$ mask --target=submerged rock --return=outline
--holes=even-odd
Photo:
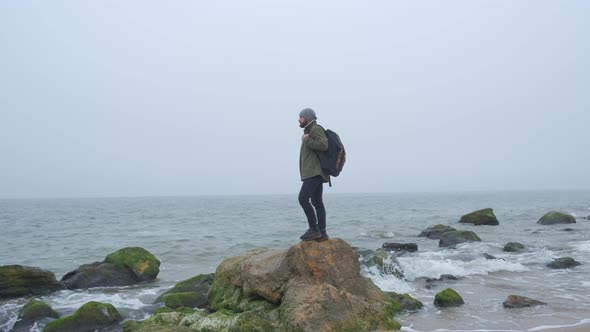
[[[400,306],[399,310],[395,312],[408,311],[416,311],[422,308],[423,308],[423,303],[418,300],[412,297],[408,294],[400,294],[393,292],[389,292],[391,293],[387,293],[390,297],[394,299]]]
[[[576,218],[570,214],[565,213],[561,212],[552,211],[546,214],[537,221],[538,224],[546,225],[559,224],[565,224],[576,223]]]
[[[392,275],[399,279],[404,279],[404,272],[400,265],[396,257],[392,256],[389,252],[382,250],[376,250],[373,254],[368,256],[363,259],[364,264],[368,267],[376,267],[382,275]]]
[[[577,261],[570,257],[564,257],[556,259],[554,261],[546,265],[548,267],[554,269],[560,269],[573,268],[573,267],[581,265],[581,263],[577,262]]]
[[[29,332],[35,323],[45,319],[52,318],[59,318],[59,316],[49,305],[44,302],[36,300],[31,300],[19,311],[17,321],[13,327],[12,332]]]
[[[461,296],[457,292],[450,288],[448,288],[436,294],[434,301],[434,304],[439,307],[453,307],[462,305],[464,302]]]
[[[506,244],[503,249],[506,252],[517,252],[522,250],[526,247],[522,244],[517,242],[510,242]]]
[[[29,295],[40,295],[62,289],[64,288],[56,279],[54,273],[37,268],[17,265],[8,265],[4,266],[0,266],[0,299],[14,298]]]
[[[575,229],[567,227],[568,228],[564,228],[563,231],[570,232],[575,231]]]
[[[506,308],[520,308],[533,306],[538,305],[545,305],[546,303],[535,300],[522,296],[514,295],[510,295],[503,303],[503,307]]]
[[[498,259],[496,257],[487,253],[484,253],[483,256],[488,260]]]
[[[382,246],[383,249],[388,250],[399,252],[415,252],[419,249],[416,243],[384,243]]]
[[[430,239],[440,239],[441,235],[446,232],[452,231],[456,231],[456,229],[452,227],[440,224],[438,224],[427,228],[421,232],[418,236],[419,237],[426,237]]]
[[[143,248],[135,247],[130,247],[122,249],[107,256],[103,262],[98,262],[82,265],[77,269],[66,274],[62,277],[61,282],[69,289],[82,289],[96,287],[119,286],[125,286],[147,281],[153,280],[158,276],[160,262],[155,256]]]
[[[192,307],[205,308],[208,302],[208,293],[214,280],[214,274],[202,274],[177,283],[174,287],[158,297],[155,301],[155,303],[160,302],[165,302],[166,306],[173,308],[183,307]]]
[[[57,319],[48,323],[42,332],[70,332],[93,331],[98,330],[116,325],[123,320],[123,319],[115,307],[110,304],[95,302],[88,302],[81,307],[73,314],[69,316]]]
[[[143,322],[125,322],[125,332],[162,331],[275,331],[279,330],[298,331],[366,331],[399,329],[400,325],[392,317],[401,307],[400,303],[383,292],[368,279],[361,275],[359,258],[353,249],[345,242],[339,239],[332,239],[322,242],[304,241],[286,250],[257,249],[225,260],[217,267],[214,280],[208,295],[211,314],[198,311],[190,314],[176,312],[161,312]]]
[[[491,208],[483,209],[469,213],[470,214],[463,215],[459,221],[461,223],[469,223],[473,224],[477,226],[482,225],[499,225],[497,218]]]
[[[478,242],[482,240],[474,232],[470,231],[458,231],[452,231],[446,232],[441,234],[439,242],[439,247],[454,247],[458,244],[468,242]]]

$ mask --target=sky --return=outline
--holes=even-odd
[[[333,181],[332,193],[542,190],[588,190],[590,186],[590,1],[289,1],[114,1],[57,1],[0,0],[0,198],[272,194],[290,194],[299,192],[299,150],[302,132],[297,123],[299,110],[310,107],[316,110],[320,124],[339,133],[348,153],[343,173]]]

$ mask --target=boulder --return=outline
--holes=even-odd
[[[37,268],[17,265],[7,265],[5,266],[0,266],[0,299],[4,299],[13,298],[30,295],[39,295],[63,289],[63,286],[56,279],[54,273]]]
[[[430,239],[440,239],[441,235],[446,232],[452,231],[456,231],[456,229],[452,227],[440,224],[438,224],[427,228],[421,232],[418,236],[419,237],[426,237]]]
[[[546,214],[537,221],[538,224],[546,225],[559,224],[565,224],[576,223],[576,218],[573,216],[569,214],[561,212],[552,211]]]
[[[552,269],[560,269],[573,268],[573,267],[581,265],[581,263],[577,262],[577,261],[570,257],[564,257],[556,259],[555,260],[548,264],[546,266]]]
[[[123,319],[115,307],[110,304],[95,302],[88,302],[77,310],[72,315],[54,320],[48,323],[42,332],[89,332],[114,326],[123,320]]]
[[[323,242],[304,241],[286,250],[257,249],[226,259],[217,267],[214,280],[208,295],[210,314],[198,311],[188,314],[176,311],[160,312],[144,322],[125,322],[125,332],[208,330],[206,331],[275,331],[279,330],[298,331],[366,331],[399,329],[400,325],[393,318],[394,313],[399,311],[401,306],[397,299],[384,293],[370,280],[360,275],[360,264],[358,254],[342,239],[331,239]]]
[[[395,300],[395,302],[399,303],[400,307],[396,312],[407,311],[416,311],[422,308],[423,308],[423,303],[418,300],[412,297],[408,294],[400,294],[393,292],[387,293],[389,296]]]
[[[482,241],[474,232],[470,231],[463,231],[457,230],[459,231],[452,231],[446,232],[441,234],[439,242],[439,247],[454,247],[458,244],[468,242]]]
[[[522,296],[514,295],[510,295],[503,303],[503,307],[506,308],[520,308],[533,306],[538,305],[545,305],[546,303],[535,300]]]
[[[52,319],[59,318],[59,316],[49,305],[44,302],[36,300],[31,300],[19,311],[17,321],[13,327],[11,331],[14,332],[29,332],[36,322],[46,319]]]
[[[79,268],[66,274],[62,277],[61,282],[69,289],[83,289],[95,287],[125,286],[147,281],[153,280],[158,276],[160,262],[156,257],[143,248],[135,247],[130,247],[122,249],[107,256],[103,262],[97,262],[80,266]]]
[[[486,258],[488,260],[498,259],[496,257],[487,253],[485,253],[483,254],[484,258]]]
[[[415,252],[419,249],[416,243],[384,243],[382,246],[383,249],[398,252]]]
[[[503,249],[506,252],[517,252],[522,250],[526,247],[522,244],[517,242],[510,242],[506,244]]]
[[[588,215],[586,219],[589,220],[590,220],[590,215]]]
[[[440,292],[435,295],[434,304],[438,307],[455,307],[464,304],[464,302],[462,298],[457,292],[450,288],[448,288]]]
[[[205,308],[208,302],[208,293],[214,280],[214,274],[202,274],[177,283],[174,287],[158,297],[154,303],[165,302],[166,305],[172,308],[185,307],[192,307]],[[176,294],[182,294],[177,296],[171,296]],[[168,304],[173,304],[172,306]]]
[[[483,209],[469,213],[470,214],[463,215],[459,221],[461,223],[470,223],[477,226],[482,225],[493,225],[491,226],[499,225],[497,218],[491,208]]]

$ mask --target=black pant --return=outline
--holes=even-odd
[[[322,232],[324,235],[326,232],[326,213],[322,198],[323,190],[323,180],[322,176],[315,176],[317,177],[309,178],[304,180],[298,198],[307,218],[310,230],[311,229]],[[311,198],[311,204],[309,203]]]

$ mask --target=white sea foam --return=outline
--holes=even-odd
[[[502,271],[517,272],[525,272],[529,269],[519,263],[514,263],[502,260],[489,260],[484,258],[480,258],[469,261],[465,261],[449,259],[426,259],[419,257],[400,257],[399,262],[405,273],[405,277],[409,280],[414,280],[420,277],[439,278],[445,274],[450,274],[458,277],[483,274],[484,275],[494,272]]]
[[[560,325],[548,326],[550,325],[545,326],[541,326],[533,328],[526,330],[529,332],[541,331],[551,329],[558,329],[586,325],[590,324],[590,319],[583,319],[578,322],[574,324],[566,325]]]
[[[590,241],[582,241],[584,242],[580,242],[573,245],[577,250],[586,252],[590,252]]]
[[[415,289],[412,284],[402,279],[400,279],[393,275],[387,275],[381,274],[379,270],[375,267],[368,268],[363,266],[361,273],[370,278],[378,287],[384,291],[391,291],[399,293],[413,293]]]

